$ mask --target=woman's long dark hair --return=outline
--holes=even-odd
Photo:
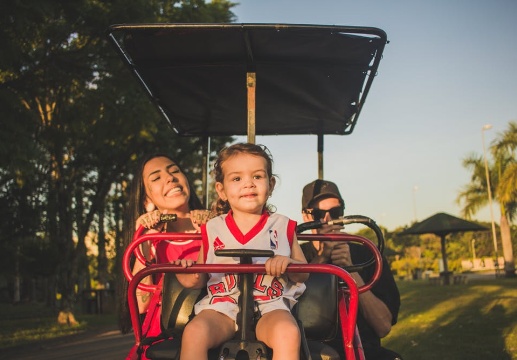
[[[158,157],[163,157],[167,158],[176,164],[182,173],[186,176],[178,162],[177,162],[168,155],[160,153],[154,153],[146,156],[140,161],[131,183],[129,198],[125,219],[123,226],[123,234],[122,249],[126,249],[132,241],[135,230],[135,224],[137,219],[146,212],[145,206],[146,192],[143,176],[143,170],[146,164],[151,160]],[[127,333],[131,331],[131,323],[127,298],[128,282],[120,270],[121,286],[121,292],[119,296],[119,327],[122,333]],[[190,190],[190,194],[188,204],[190,210],[203,209],[203,205],[197,196],[191,182],[187,176],[187,180]],[[131,266],[134,264],[135,258],[133,257]]]

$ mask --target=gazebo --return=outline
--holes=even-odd
[[[411,235],[432,233],[440,237],[441,241],[441,250],[444,270],[441,274],[443,277],[445,286],[450,284],[450,274],[448,270],[446,248],[446,236],[451,233],[473,231],[487,231],[489,229],[479,224],[456,217],[446,213],[440,212],[424,220],[414,224],[400,233],[400,235]]]

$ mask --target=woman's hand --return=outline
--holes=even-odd
[[[182,273],[176,273],[176,276],[179,282],[186,288],[194,288],[199,289],[206,285],[207,277],[207,273],[192,273],[188,274]],[[183,259],[181,260],[175,260],[173,263],[182,267],[186,268],[190,267],[196,263],[194,260],[188,259]]]
[[[190,267],[195,264],[195,261],[190,259],[182,259],[180,260],[176,260],[173,262],[175,265],[179,265],[184,268],[186,268]]]
[[[158,232],[162,231],[163,228],[165,223],[161,223],[160,220],[160,216],[162,213],[158,210],[153,210],[142,215],[137,219],[136,224],[136,230],[138,229],[140,225],[144,227],[149,230],[156,230],[151,232]]]
[[[209,220],[214,217],[215,217],[215,213],[209,210],[197,209],[199,210],[194,210],[190,211],[190,218],[193,225],[195,229],[199,232],[200,230],[200,226],[204,224]]]

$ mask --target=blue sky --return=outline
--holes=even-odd
[[[471,154],[483,154],[481,128],[488,123],[494,127],[484,133],[486,146],[502,131],[506,129],[509,121],[517,121],[517,0],[436,0],[430,1],[408,0],[349,1],[343,0],[241,0],[233,10],[239,23],[282,23],[369,26],[384,29],[390,42],[386,47],[379,69],[353,134],[348,136],[325,136],[324,177],[338,184],[346,203],[346,215],[358,214],[371,217],[379,224],[391,230],[428,217],[440,211],[460,217],[460,209],[455,200],[460,189],[469,182],[470,175],[462,166],[462,159]],[[280,177],[271,201],[279,212],[301,222],[301,192],[304,185],[317,178],[316,136],[258,136],[256,142],[269,146],[274,158],[274,172]],[[475,215],[474,219],[490,221],[488,206]],[[498,208],[494,203],[496,223],[500,215]]]

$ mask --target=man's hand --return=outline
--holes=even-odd
[[[350,253],[349,245],[343,242],[334,242],[334,245],[332,249],[330,258],[332,264],[342,267],[349,266],[353,265]]]

